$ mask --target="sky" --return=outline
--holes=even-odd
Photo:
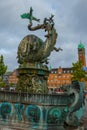
[[[87,0],[39,0],[0,0],[0,55],[3,55],[5,64],[6,65],[8,66],[8,71],[12,71],[20,66],[17,62],[17,53],[18,47],[22,39],[27,35],[33,33],[29,31],[27,27],[29,23],[30,22],[26,19],[22,19],[20,16],[21,14],[29,12],[31,5],[33,9],[33,13],[36,17],[41,19],[42,22],[45,17],[50,17],[51,14],[54,14],[54,17],[55,27],[58,34],[57,41],[55,46],[58,48],[59,47],[63,49],[63,51],[57,52],[53,51],[50,56],[49,58],[49,62],[48,66],[50,66],[53,68],[58,68],[59,66],[64,67],[72,67],[72,62],[77,62],[78,58],[78,45],[81,41],[85,46],[86,60],[87,62]],[[44,33],[42,30],[38,31],[33,32],[34,34],[44,40]]]

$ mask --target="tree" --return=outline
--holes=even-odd
[[[7,67],[4,63],[4,58],[2,54],[0,57],[0,76],[2,80],[3,78],[3,76],[7,70]]]
[[[77,61],[76,63],[72,63],[72,71],[73,69],[72,76],[72,80],[85,81],[87,79],[86,72],[81,68],[83,68],[82,63],[81,61]]]

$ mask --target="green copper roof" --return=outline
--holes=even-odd
[[[85,47],[82,43],[81,41],[80,44],[78,46],[79,49],[85,48]]]

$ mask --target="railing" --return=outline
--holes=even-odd
[[[19,102],[25,104],[31,104],[46,105],[65,105],[69,104],[70,99],[70,95],[69,97],[67,93],[50,94],[36,94],[22,93],[7,91],[0,91],[0,102],[5,102],[6,101],[15,103],[13,102]]]

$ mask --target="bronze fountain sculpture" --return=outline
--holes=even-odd
[[[21,41],[18,47],[17,57],[18,59],[18,63],[20,64],[18,69],[18,78],[19,78],[17,90],[18,91],[20,90],[21,93],[28,92],[26,93],[31,95],[29,101],[30,101],[27,110],[26,108],[28,118],[31,123],[31,127],[35,126],[35,129],[47,130],[51,130],[53,129],[57,130],[61,130],[65,129],[63,127],[66,122],[67,125],[74,126],[79,126],[79,116],[78,111],[81,115],[81,109],[83,109],[84,105],[84,83],[80,83],[77,81],[73,81],[71,85],[66,87],[64,91],[64,93],[61,93],[56,95],[48,94],[48,88],[47,79],[50,71],[47,65],[49,56],[53,50],[59,51],[63,49],[59,48],[55,47],[57,37],[57,33],[55,28],[54,25],[53,14],[52,16],[48,18],[44,18],[43,23],[37,25],[33,27],[33,20],[40,22],[40,20],[33,16],[33,10],[31,6],[29,13],[22,14],[21,17],[24,18],[29,19],[29,23],[28,28],[31,31],[35,31],[39,29],[44,29],[47,33],[45,36],[46,40],[44,41],[35,35],[31,35],[31,34],[24,37]],[[42,122],[42,126],[38,126],[41,124]],[[33,99],[33,95],[34,97],[34,102]]]
[[[47,59],[51,52],[51,51],[55,50],[58,51],[63,49],[59,48],[57,49],[55,46],[57,37],[57,33],[55,28],[54,27],[53,15],[51,15],[51,17],[47,19],[48,18],[45,18],[42,24],[39,24],[34,27],[33,26],[33,20],[37,21],[41,21],[33,16],[32,11],[32,6],[30,9],[30,13],[24,14],[20,16],[23,18],[27,18],[31,21],[30,22],[28,26],[28,29],[31,31],[35,31],[39,29],[43,29],[47,32],[46,36],[45,34],[46,40],[44,41],[36,36],[34,35],[28,35],[24,37],[21,41],[19,45],[17,55],[18,53],[18,63],[20,64],[20,68],[18,69],[19,73],[22,73],[22,76],[19,76],[19,80],[18,85],[22,84],[22,86],[27,86],[27,91],[33,92],[36,93],[47,93],[48,91],[47,83],[47,79],[49,72],[49,70],[46,64],[48,63],[48,59]],[[26,88],[25,88],[21,87],[22,88],[24,92]],[[24,85],[23,79],[26,79]],[[26,75],[24,72],[24,74],[21,72],[26,71]],[[35,74],[32,72],[35,71]],[[29,70],[29,74],[28,72]]]
[[[62,93],[54,94],[49,94],[48,92],[48,88],[47,79],[50,71],[48,66],[47,65],[49,56],[53,50],[54,50],[58,51],[63,49],[59,48],[55,47],[57,37],[57,33],[55,28],[54,25],[53,15],[50,16],[52,17],[46,18],[44,19],[42,24],[39,24],[33,27],[33,20],[40,22],[40,20],[33,16],[32,7],[31,7],[29,13],[26,13],[20,16],[23,18],[25,18],[29,19],[29,23],[28,28],[31,31],[35,31],[39,29],[42,29],[48,32],[45,36],[46,40],[44,41],[35,35],[31,35],[31,34],[24,37],[21,41],[18,47],[17,56],[19,65],[18,72],[18,79],[19,77],[17,88],[17,92],[4,91],[0,91],[0,126],[9,126],[10,128],[30,130],[66,130],[65,126],[71,126],[78,127],[80,124],[80,120],[83,113],[84,107],[84,88],[85,86],[83,82],[73,81],[70,85],[63,88],[63,92]]]

